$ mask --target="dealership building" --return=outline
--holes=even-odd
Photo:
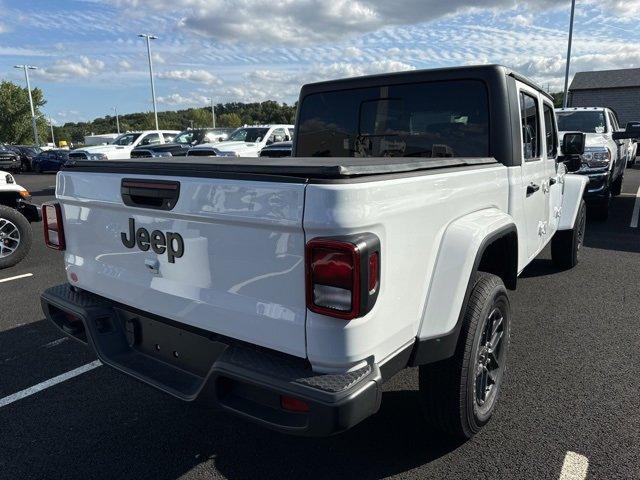
[[[640,68],[584,72],[576,73],[569,89],[568,105],[574,107],[609,107],[617,113],[621,127],[630,121],[640,121]]]

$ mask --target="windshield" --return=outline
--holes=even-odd
[[[9,151],[9,149],[4,145],[0,144],[0,151]]]
[[[43,150],[38,147],[26,147],[25,149],[29,154],[36,155],[42,152],[42,151]]]
[[[297,156],[334,157],[382,157],[386,156],[417,157],[489,157],[489,113],[487,91],[483,83],[475,80],[459,81],[434,82],[362,88],[313,94],[304,98],[299,114],[300,120],[297,135]]]
[[[195,134],[196,132],[192,130],[188,131],[185,131],[180,133],[173,139],[173,143],[184,144],[191,144],[195,139]]]
[[[241,128],[233,132],[229,137],[228,141],[258,142],[265,138],[269,128]]]
[[[115,139],[112,143],[113,145],[128,146],[133,144],[138,138],[141,134],[139,133],[128,133],[120,136]]]
[[[558,131],[576,131],[586,133],[606,133],[606,123],[604,113],[603,111],[567,111],[563,112],[557,112]]]

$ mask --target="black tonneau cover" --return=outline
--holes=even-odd
[[[166,160],[148,159],[96,161],[80,160],[69,161],[64,169],[91,172],[104,172],[174,176],[210,176],[234,174],[279,176],[287,177],[331,179],[351,178],[374,175],[396,174],[436,169],[486,165],[498,163],[495,158],[425,158],[403,157],[359,158],[348,157],[336,158],[312,157],[289,157],[277,158],[269,157],[247,158],[212,157],[185,157]]]

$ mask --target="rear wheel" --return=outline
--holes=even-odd
[[[555,265],[560,268],[566,269],[574,267],[579,261],[581,250],[583,245],[586,226],[586,206],[584,201],[582,201],[577,215],[573,229],[567,230],[557,231],[553,237],[551,243],[551,248],[552,260]]]
[[[468,439],[478,432],[490,419],[495,409],[499,397],[506,366],[506,357],[509,344],[511,311],[506,289],[499,276],[479,271],[465,310],[455,354],[451,358],[431,364],[421,366],[419,374],[420,398],[427,422],[436,429],[450,436],[460,439]]]
[[[15,265],[23,259],[28,253],[31,247],[32,239],[32,232],[30,224],[25,217],[14,209],[4,206],[0,206],[0,269],[10,267]]]

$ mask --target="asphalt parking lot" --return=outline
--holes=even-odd
[[[230,478],[450,478],[454,479],[503,478],[539,479],[582,478],[586,469],[588,479],[640,478],[640,328],[640,228],[631,226],[640,180],[640,169],[626,171],[623,194],[613,200],[610,218],[606,223],[589,222],[581,262],[574,270],[560,272],[552,267],[548,250],[524,271],[512,301],[514,312],[508,377],[496,417],[478,436],[464,444],[451,444],[425,428],[420,420],[416,368],[400,373],[387,386],[380,412],[350,431],[332,438],[308,439],[282,435],[194,404],[185,404],[98,364],[92,352],[62,335],[42,317],[38,296],[45,288],[65,281],[61,254],[44,248],[40,224],[34,225],[34,247],[26,260],[0,274],[0,479],[46,478]],[[16,175],[18,182],[31,190],[36,204],[52,199],[55,175]]]

